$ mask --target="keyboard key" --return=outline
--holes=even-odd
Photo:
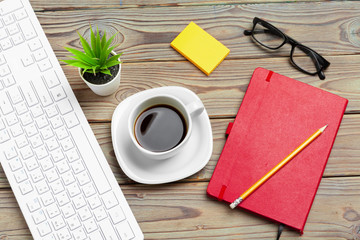
[[[48,71],[44,73],[43,77],[47,85],[50,89],[60,84],[59,78],[58,77],[55,71]]]
[[[60,211],[56,203],[52,203],[54,204],[49,205],[46,210],[49,217],[49,218],[53,218],[59,215],[60,213]]]
[[[40,132],[44,140],[46,140],[52,137],[53,135],[54,137],[54,134],[51,128],[51,127],[48,126],[40,130]]]
[[[25,164],[28,170],[31,171],[37,168],[38,166],[39,168],[38,162],[35,157],[33,157],[31,158],[27,160],[26,160]]]
[[[82,187],[82,189],[84,193],[85,197],[87,197],[87,198],[95,194],[96,192],[95,188],[94,187],[91,183],[89,183]]]
[[[103,207],[100,207],[96,208],[93,212],[95,217],[97,221],[100,221],[106,218],[107,216],[106,211]]]
[[[38,101],[34,92],[33,89],[29,83],[30,82],[23,81],[25,82],[22,82],[21,86],[20,86],[26,101],[29,107],[36,105],[38,102]]]
[[[14,45],[18,45],[24,42],[24,38],[23,38],[21,33],[16,33],[18,34],[13,35],[11,38],[14,44]]]
[[[66,220],[68,225],[70,229],[70,230],[74,231],[73,230],[81,226],[81,224],[77,216],[76,215],[69,218]],[[74,232],[73,234],[75,235]]]
[[[20,153],[23,158],[23,159],[27,159],[33,156],[33,152],[31,148],[29,147],[31,146],[27,146],[19,150]]]
[[[5,86],[5,87],[9,87],[15,84],[15,80],[13,76],[11,75],[9,75],[7,76],[2,79]],[[20,92],[12,93],[14,92],[9,92],[9,94],[11,98],[12,98],[12,95],[10,95],[11,94],[20,94]],[[17,88],[14,89],[18,90]],[[15,97],[19,98],[18,96]],[[22,101],[22,96],[21,99]]]
[[[41,41],[38,39],[34,39],[28,42],[28,46],[31,51],[34,51],[42,47]]]
[[[62,178],[65,185],[66,186],[70,184],[75,182],[76,181],[71,171],[67,171],[66,173],[62,174]],[[68,187],[67,189],[69,190]]]
[[[57,234],[59,239],[60,240],[66,240],[71,239],[71,235],[68,229],[66,228],[62,228],[64,229],[59,230]]]
[[[55,217],[51,220],[51,222],[55,230],[58,230],[66,226],[66,224],[62,216],[60,215],[59,215]]]
[[[4,39],[8,36],[7,32],[5,28],[1,28],[3,29],[0,29],[0,40],[3,39]]]
[[[12,147],[5,148],[4,153],[6,158],[9,160],[17,156],[18,154],[15,146],[10,146]]]
[[[7,27],[7,29],[9,34],[12,35],[13,35],[19,32],[20,30],[17,24],[15,23],[10,25]]]
[[[24,182],[23,182],[20,184],[19,185],[20,190],[23,195],[30,193],[33,189],[32,185],[31,185],[30,181],[26,181]]]
[[[23,101],[22,95],[17,87],[12,87],[14,88],[10,88],[8,92],[11,100],[13,104],[16,104],[22,101]],[[7,79],[6,81],[9,86],[15,83],[13,76],[9,76],[11,77],[5,78]]]
[[[5,119],[6,119],[8,125],[11,126],[17,123],[18,121],[18,119],[15,113],[13,112],[9,114],[8,114]]]
[[[22,1],[12,1],[11,4],[4,4],[0,5],[0,14],[3,16],[9,13],[13,12],[18,9],[23,8],[23,6],[21,2]]]
[[[56,195],[55,196],[55,197],[60,207],[70,202],[70,200],[66,192],[65,191],[60,193]]]
[[[33,58],[30,54],[25,54],[21,57],[21,61],[22,61],[24,67],[30,66],[31,65],[35,62]]]
[[[50,90],[53,97],[56,102],[61,100],[65,98],[66,96],[65,92],[62,86],[58,86]]]
[[[75,113],[73,112],[71,112],[69,113],[64,116],[64,120],[66,125],[68,128],[72,128],[78,125],[79,123],[79,121]]]
[[[122,240],[129,240],[135,237],[133,232],[128,222],[129,221],[123,221],[121,222],[115,226],[116,229]]]
[[[42,115],[43,115],[44,111],[43,113],[43,108],[39,105],[37,105],[31,108],[31,112],[34,118],[36,118]]]
[[[44,176],[41,169],[39,168],[36,169],[31,172],[30,171],[30,176],[34,183],[36,183],[45,178],[44,177]],[[38,191],[40,194],[44,192],[42,191],[46,189],[43,189],[44,186],[41,186],[41,190],[38,189],[39,185],[44,185],[39,183],[39,184],[36,185],[36,187],[38,190]],[[46,183],[46,187],[48,190],[48,187]]]
[[[81,191],[78,185],[77,186],[77,182],[76,184],[75,182],[67,186],[68,194],[69,192],[70,197],[73,197],[79,194],[80,192],[81,194]]]
[[[36,225],[37,224],[38,224],[46,220],[46,216],[44,211],[41,209],[37,211],[32,214],[33,219]]]
[[[87,233],[90,233],[96,230],[98,227],[96,223],[95,219],[91,218],[87,220],[84,223],[84,227]]]
[[[47,206],[55,202],[55,200],[51,192],[50,193],[49,191],[41,195],[41,200],[44,206]]]
[[[46,157],[42,159],[41,158],[40,164],[44,172],[45,171],[46,171],[53,167],[53,164],[50,157],[48,157],[50,156]]]
[[[0,54],[0,65],[2,65],[6,63],[6,60],[3,54]],[[1,33],[1,28],[0,31]]]
[[[43,237],[45,236],[52,232],[51,228],[48,222],[44,222],[42,223],[37,226],[39,234],[41,234],[39,235]]]
[[[9,38],[5,38],[7,39],[4,39],[0,41],[0,45],[3,50],[5,50],[9,49],[13,46],[11,40]],[[10,69],[6,66],[8,68],[4,69],[6,68],[2,69],[0,69],[0,76],[2,77],[10,73]]]
[[[58,107],[61,114],[63,115],[72,111],[73,110],[72,105],[71,105],[69,100],[67,99],[65,99],[58,102]]]
[[[61,183],[60,179],[59,179],[51,183],[50,184],[51,188],[54,194],[57,194],[63,191],[64,189],[62,182]]]
[[[22,102],[16,105],[15,106],[16,112],[20,115],[27,112],[28,110],[27,106],[25,102]]]
[[[43,157],[47,157],[49,155],[47,150],[46,150],[45,146],[41,146],[35,149],[34,150],[34,151],[36,155],[39,160],[45,158]]]
[[[58,113],[58,111],[55,105],[50,105],[52,106],[47,107],[45,110],[46,113],[49,118],[51,118],[57,115]]]
[[[79,215],[81,220],[84,221],[90,218],[91,218],[92,215],[90,209],[86,206],[84,207],[83,207],[79,209],[77,210],[79,211],[77,211]]]
[[[25,126],[33,122],[33,119],[30,113],[31,112],[26,112],[28,113],[24,113],[24,114],[19,116],[21,122],[23,126]]]
[[[1,130],[5,129],[5,125],[2,119],[0,119],[0,130]]]
[[[21,170],[16,171],[14,174],[15,179],[17,183],[23,182],[24,180],[28,179],[26,172],[24,169],[19,169]]]
[[[56,129],[63,125],[63,124],[62,120],[60,116],[58,116],[51,118],[50,121],[51,124],[54,129]]]
[[[103,239],[102,235],[99,230],[97,231],[93,231],[93,232],[89,234],[89,239],[92,240],[101,240]]]
[[[38,192],[40,195],[49,191],[50,190],[48,185],[47,184],[45,180],[42,181],[36,184],[36,188]]]
[[[24,133],[22,128],[20,124],[15,124],[15,125],[11,127],[11,132],[14,138],[15,137],[16,137]]]
[[[79,183],[82,187],[83,184],[84,186],[85,184],[90,182],[90,179],[88,174],[85,170],[84,172],[80,172],[82,173],[76,175],[76,179],[77,178]]]
[[[36,210],[40,209],[41,206],[38,198],[36,197],[34,198],[33,198],[29,201],[27,203],[28,208],[30,212],[32,212]]]
[[[33,137],[29,138],[29,140],[33,148],[36,148],[42,145],[43,143],[42,139],[41,139],[40,135],[34,135],[36,136],[31,136]]]
[[[37,36],[36,32],[32,24],[29,19],[24,19],[20,21],[19,24],[24,35],[26,40],[29,40]]]
[[[59,177],[59,176],[55,168],[53,168],[45,172],[46,179],[47,179],[49,183],[50,183],[60,178]],[[56,188],[57,192],[60,192],[57,190]]]
[[[102,194],[102,198],[104,202],[106,208],[109,209],[113,208],[114,206],[118,205],[118,201],[116,197],[113,192],[108,192],[103,195]]]
[[[23,19],[28,16],[26,10],[22,8],[23,9],[20,9],[14,12],[14,17],[15,15],[16,20],[18,20],[18,21]]]
[[[110,239],[114,240],[118,239],[118,237],[109,219],[105,219],[99,223],[100,229],[101,227],[102,232],[104,235],[105,239]]]
[[[67,137],[68,135],[69,137],[69,134],[65,127],[61,127],[57,129],[56,128],[55,133],[56,135],[59,140],[61,140]]]
[[[59,147],[59,145],[55,137],[53,137],[47,140],[46,141],[46,145],[49,150],[49,151],[53,151],[55,149]]]
[[[44,49],[39,49],[37,50],[33,53],[34,55],[35,60],[38,61],[45,59],[47,56],[47,55]]]
[[[46,107],[53,103],[53,102],[50,96],[47,88],[45,87],[44,82],[43,82],[41,77],[34,79],[32,82],[34,86],[34,89],[36,89],[36,91],[41,103],[44,107]]]
[[[4,18],[2,18],[4,22],[5,25],[9,25],[15,22],[15,20],[12,14],[8,14],[4,16],[2,17]]]
[[[7,95],[8,94],[0,94],[0,107],[2,111],[3,114],[6,115],[9,113],[11,113],[13,110],[13,108]]]
[[[28,143],[28,142],[27,138],[23,135],[20,136],[15,140],[18,147],[21,148],[27,145]]]
[[[67,218],[68,218],[74,215],[75,213],[75,211],[71,203],[69,203],[61,207],[60,208],[62,212],[64,217]]]
[[[88,202],[90,206],[91,209],[94,209],[100,206],[101,205],[101,201],[98,195],[94,195],[88,198]]]
[[[57,168],[59,173],[62,174],[70,169],[69,165],[68,165],[67,161],[63,160],[64,161],[59,161],[61,162],[57,163]]]
[[[60,144],[64,150],[65,151],[67,151],[74,147],[74,145],[71,139],[72,138],[66,138],[62,140],[61,139]]]
[[[45,59],[41,61],[37,64],[40,71],[43,72],[52,68],[52,65],[49,59]]]
[[[5,129],[1,130],[0,131],[0,143],[3,143],[9,140],[10,140],[10,136],[7,130]]]
[[[64,159],[65,156],[64,155],[62,151],[60,150],[62,149],[57,149],[51,152],[52,159],[53,157],[54,162],[58,162],[63,159]]]
[[[23,166],[21,161],[19,157],[17,157],[9,161],[9,165],[12,171],[15,171],[21,168],[23,167],[21,166]]]
[[[24,129],[28,137],[34,136],[34,135],[38,133],[37,129],[34,124],[31,124],[26,126],[25,125]]]
[[[72,149],[70,150],[65,153],[67,157],[67,158],[71,163],[79,159],[79,156],[77,151],[75,150],[77,149]],[[78,173],[82,171],[83,170],[75,170],[74,166],[73,168],[75,173]]]
[[[38,128],[40,129],[48,125],[49,123],[47,119],[44,115],[41,116],[35,119],[35,121],[37,125]]]
[[[83,228],[79,228],[73,231],[72,232],[75,239],[76,240],[83,240],[87,238],[87,235],[85,233]]]
[[[85,206],[87,204],[83,196],[82,195],[78,195],[74,197],[73,196],[72,200],[76,209],[78,209]]]
[[[109,211],[109,214],[113,223],[116,224],[124,220],[125,220],[125,216],[121,207],[119,206],[121,205],[119,205],[115,207]]]

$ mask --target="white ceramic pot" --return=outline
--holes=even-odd
[[[89,82],[85,79],[83,77],[81,73],[81,68],[79,68],[79,74],[81,78],[94,93],[101,96],[107,96],[112,94],[119,88],[120,82],[121,64],[119,64],[119,70],[115,77],[110,81],[104,84],[94,84]],[[114,51],[110,52],[114,55],[116,55],[116,53]],[[120,61],[120,57],[118,60]]]

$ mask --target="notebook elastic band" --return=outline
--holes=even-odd
[[[222,185],[222,187],[219,194],[218,199],[220,201],[224,200],[223,199],[224,193],[227,187],[228,186]]]
[[[266,81],[269,82],[270,82],[270,80],[274,72],[269,70],[269,72],[266,78]]]

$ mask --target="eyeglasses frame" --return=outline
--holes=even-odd
[[[330,64],[327,60],[318,53],[312,49],[302,44],[290,37],[274,26],[268,22],[264,20],[254,16],[253,22],[253,26],[251,31],[247,30],[244,31],[244,35],[251,35],[254,40],[261,45],[267,48],[272,50],[276,50],[280,48],[287,43],[288,43],[292,46],[290,54],[290,60],[294,67],[300,71],[307,74],[312,75],[318,75],[321,80],[325,80],[325,76],[323,72]],[[278,46],[276,47],[270,47],[260,42],[254,35],[255,28],[257,23],[261,23],[262,26],[266,28],[273,33],[277,34],[285,40]],[[296,47],[297,47],[305,53],[314,60],[314,62],[317,72],[309,72],[303,69],[294,62],[293,58],[293,54]]]

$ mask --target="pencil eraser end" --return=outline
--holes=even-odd
[[[209,76],[212,71],[223,61],[228,54],[229,54],[230,50],[217,40],[208,33],[193,22],[192,22],[169,44],[177,51],[196,66],[207,75]]]

